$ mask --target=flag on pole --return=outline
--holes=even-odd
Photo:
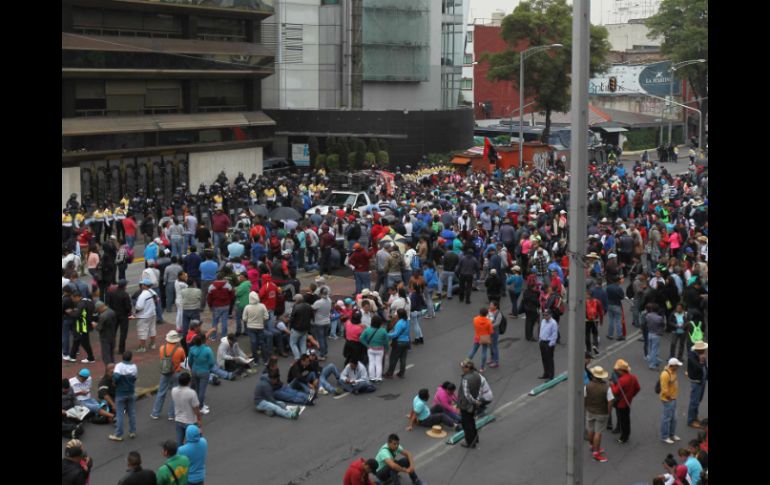
[[[490,163],[494,163],[498,161],[498,156],[494,147],[491,143],[487,136],[484,139],[484,147],[483,158],[487,158],[490,162]]]

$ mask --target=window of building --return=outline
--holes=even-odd
[[[246,21],[242,19],[199,17],[197,23],[197,38],[204,40],[242,42],[246,42]]]
[[[465,78],[464,77],[461,81],[461,89],[466,90],[472,90],[473,88],[473,79]]]
[[[473,55],[471,54],[464,54],[464,64],[467,65],[471,65],[473,62]]]
[[[201,80],[198,84],[198,112],[239,111],[246,110],[245,95],[245,84],[244,80],[224,79],[218,80]]]
[[[473,41],[473,31],[467,31],[466,34],[466,42],[468,43],[472,43]]]
[[[338,5],[340,2],[340,0],[322,0],[321,3],[322,7],[324,5]]]
[[[76,7],[73,11],[73,30],[84,34],[150,37],[182,38],[182,25],[181,18],[177,16],[154,13],[96,9]]]
[[[79,80],[75,86],[75,107],[77,116],[107,116],[153,114],[165,114],[181,112],[182,107],[181,82],[172,80],[165,81],[127,81],[117,80],[101,81]]]

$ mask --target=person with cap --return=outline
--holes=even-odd
[[[76,399],[76,405],[83,406],[87,408],[92,413],[105,417],[111,422],[114,420],[114,414],[108,412],[101,407],[99,402],[91,396],[91,389],[93,382],[89,369],[83,367],[75,377],[70,378],[69,383]]]
[[[148,336],[150,337],[150,349],[155,349],[156,325],[156,302],[159,298],[156,293],[152,290],[152,282],[148,279],[142,279],[139,283],[141,292],[136,302],[135,311],[136,327],[140,343],[140,347],[135,352],[147,352],[146,343]]]
[[[705,393],[706,385],[708,378],[708,365],[706,357],[706,352],[708,348],[708,344],[703,341],[698,341],[692,346],[688,355],[687,372],[691,388],[687,420],[688,426],[698,429],[701,429],[700,419],[698,416],[698,409]]]
[[[615,397],[606,380],[609,375],[601,366],[596,366],[590,369],[591,374],[589,383],[584,388],[584,395],[586,414],[586,425],[588,433],[588,440],[592,445],[592,455],[594,460],[600,462],[608,462],[607,458],[603,456],[604,450],[601,446],[602,431],[607,426],[607,422],[612,409],[612,403]]]
[[[102,300],[95,303],[95,308],[98,314],[96,329],[99,333],[99,337],[101,349],[102,359],[105,365],[114,362],[115,343],[115,339],[117,327],[117,318],[115,312],[111,309]]]
[[[89,480],[91,470],[93,466],[93,461],[91,457],[86,454],[83,443],[78,439],[73,439],[68,441],[65,447],[64,457],[62,460],[62,485],[86,485]]]
[[[133,355],[131,351],[126,351],[123,355],[123,360],[115,366],[113,374],[113,380],[116,386],[115,395],[115,399],[117,419],[115,433],[109,435],[109,439],[115,441],[123,441],[123,424],[124,414],[127,414],[129,419],[129,438],[136,438],[136,398],[135,389],[138,372],[137,366],[132,361]]]
[[[76,306],[73,313],[74,319],[74,327],[72,347],[66,360],[75,363],[79,348],[82,345],[88,356],[80,362],[82,363],[91,364],[95,362],[94,356],[90,342],[90,331],[96,327],[96,315],[94,303],[90,298],[83,297],[80,291],[72,291],[71,295],[72,303]]]
[[[461,445],[465,448],[476,448],[479,442],[475,419],[476,412],[482,404],[481,399],[482,377],[476,370],[472,360],[468,358],[463,360],[460,364],[462,375],[458,397],[457,407],[460,409],[461,417],[461,423],[464,434],[465,442]]]
[[[376,255],[374,249],[368,250],[364,249],[359,242],[355,242],[353,245],[353,250],[348,259],[349,264],[353,266],[354,276],[356,286],[355,289],[355,294],[360,294],[363,289],[370,289],[371,285],[370,276],[370,259]],[[375,289],[379,292],[379,287]]]
[[[428,485],[423,482],[417,476],[413,457],[411,453],[400,445],[400,438],[395,434],[391,434],[388,438],[387,443],[380,448],[375,458],[377,462],[378,466],[377,470],[375,474],[378,480],[395,485],[400,485],[399,473],[408,473],[413,485]],[[405,455],[401,458],[395,458],[399,455]]]
[[[537,378],[541,379],[550,380],[554,378],[554,353],[558,335],[558,323],[553,318],[550,308],[543,311],[543,318],[540,324],[539,344],[543,368],[543,374]]]
[[[156,475],[157,485],[184,485],[189,483],[189,477],[190,461],[188,457],[177,453],[178,449],[181,445],[182,441],[181,439],[176,442],[172,440],[168,440],[162,443],[162,455],[166,461],[157,470]]]
[[[163,407],[166,396],[171,389],[177,386],[179,374],[186,355],[184,348],[180,344],[182,338],[177,331],[171,330],[166,335],[166,343],[160,347],[159,352],[161,373],[159,386],[150,416],[153,419],[158,419]],[[175,416],[174,403],[172,398],[169,406],[168,419],[173,422]]]
[[[660,438],[664,443],[672,444],[676,441],[680,441],[680,438],[675,434],[676,430],[676,404],[678,396],[678,385],[677,370],[684,364],[675,358],[671,358],[668,362],[667,366],[661,373],[659,377],[659,386],[660,390],[659,397],[662,403],[663,409],[663,413],[661,419]]]
[[[611,381],[611,390],[615,398],[617,418],[620,435],[617,441],[620,445],[627,443],[631,433],[630,417],[631,403],[640,390],[640,386],[637,377],[630,373],[631,369],[627,362],[622,359],[618,359],[614,365]]]

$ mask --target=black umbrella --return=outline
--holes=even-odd
[[[249,207],[251,211],[255,214],[260,216],[267,217],[269,213],[268,209],[264,206],[256,204]]]
[[[289,207],[279,207],[270,212],[269,217],[272,220],[299,220],[303,217],[298,211],[293,208]]]

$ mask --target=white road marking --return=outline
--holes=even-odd
[[[338,396],[333,397],[333,399],[337,400],[345,397],[351,394],[348,392],[346,392]]]
[[[413,364],[408,364],[405,369],[407,370],[414,367],[416,365],[412,363]]]

